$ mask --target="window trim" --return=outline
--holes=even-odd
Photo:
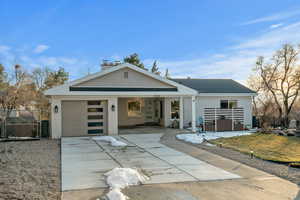
[[[126,79],[130,78],[129,77],[129,72],[127,71],[126,70],[123,74],[123,78]]]

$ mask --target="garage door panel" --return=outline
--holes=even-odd
[[[87,124],[86,111],[87,107],[86,105],[86,101],[63,101],[62,104],[62,118],[63,136],[81,136],[86,135],[86,128],[85,124]]]
[[[107,131],[107,101],[96,100],[98,101],[62,101],[62,124],[63,136],[77,136],[98,135],[104,135]]]

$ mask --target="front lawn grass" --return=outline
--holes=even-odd
[[[280,136],[273,134],[266,134],[256,133],[256,134],[226,138],[221,138],[209,141],[214,144],[219,144],[221,143],[223,147],[229,148],[245,153],[250,153],[252,150],[255,156],[262,159],[267,160],[278,162],[300,162],[300,137],[294,137]]]

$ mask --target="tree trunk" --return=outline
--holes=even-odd
[[[285,129],[286,128],[289,128],[289,117],[287,116],[285,116],[283,120],[284,124]]]
[[[1,125],[0,129],[1,127],[0,138],[6,138],[7,137],[5,127],[6,129],[5,125],[6,121],[5,118],[1,118]]]

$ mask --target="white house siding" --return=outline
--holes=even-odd
[[[238,107],[242,107],[244,110],[244,118],[245,126],[250,127],[252,126],[252,97],[250,96],[199,96],[197,97],[196,106],[196,119],[198,122],[199,116],[203,117],[204,113],[204,108],[219,108],[220,106],[220,100],[237,100],[238,102]],[[190,113],[192,112],[191,105],[191,98],[185,98],[184,101],[184,126],[188,126],[192,119],[192,117]]]

